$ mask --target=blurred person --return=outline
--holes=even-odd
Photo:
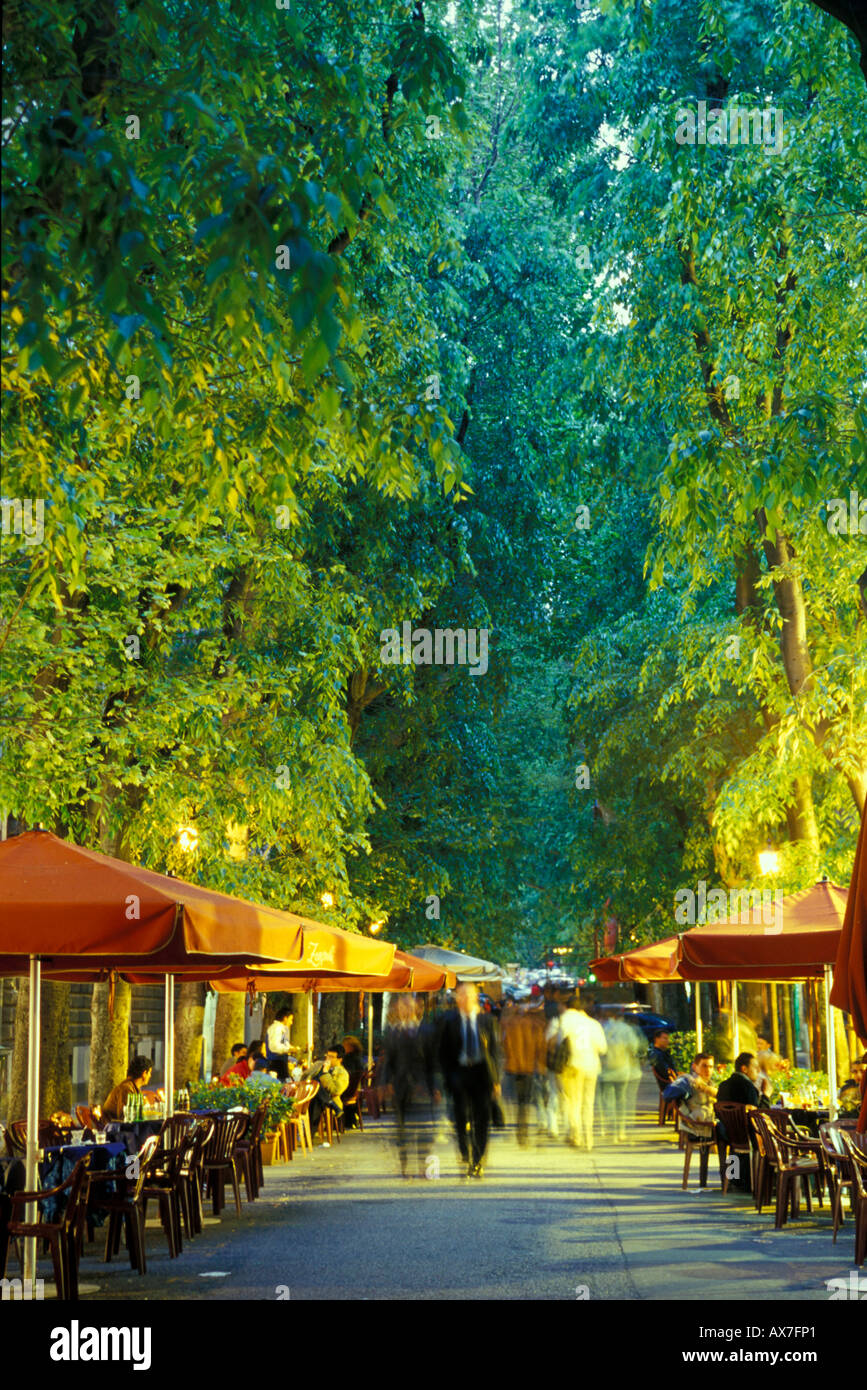
[[[691,1093],[678,1107],[682,1128],[692,1137],[698,1139],[709,1139],[714,1136],[716,1125],[713,1103],[718,1097],[718,1092],[712,1081],[714,1059],[711,1054],[701,1053],[694,1058],[689,1075],[691,1086]]]
[[[243,1081],[247,1080],[253,1069],[253,1065],[249,1058],[247,1046],[242,1046],[237,1054],[233,1063],[225,1069],[220,1078],[220,1082],[224,1084],[230,1084],[228,1078],[237,1076]]]
[[[294,1016],[288,1007],[282,1007],[277,1012],[273,1021],[267,1030],[265,1039],[266,1055],[270,1069],[276,1072],[279,1079],[285,1082],[288,1078],[288,1066],[290,1058],[298,1053],[298,1048],[292,1045],[290,1039],[290,1031]]]
[[[562,1105],[562,1090],[559,1078],[554,1069],[554,1060],[559,1032],[559,1021],[564,1009],[554,985],[546,985],[543,993],[545,1000],[542,1011],[545,1022],[547,1046],[546,1069],[542,1088],[544,1097],[545,1117],[548,1136],[555,1139],[559,1137]]]
[[[396,1142],[402,1177],[408,1178],[412,1176],[409,1170],[410,1150],[415,1150],[418,1176],[425,1177],[425,1133],[423,1121],[433,1115],[433,1105],[439,1098],[434,1079],[433,1037],[430,1030],[422,1025],[419,1008],[411,995],[400,995],[393,1021],[386,1031],[384,1045],[383,1079],[388,1097],[395,1106]]]
[[[272,1075],[270,1069],[271,1065],[265,1055],[265,1042],[262,1038],[251,1041],[248,1050],[247,1061],[250,1068],[247,1078],[247,1084],[260,1088],[267,1088],[281,1085],[281,1081],[276,1076]]]
[[[570,1146],[591,1151],[593,1147],[593,1121],[596,1086],[601,1067],[601,1059],[608,1049],[604,1032],[598,1021],[588,1015],[579,997],[573,994],[568,1001],[564,1013],[549,1025],[549,1042],[553,1042],[558,1049],[561,1043],[568,1043],[568,1058],[558,1078],[563,1101],[563,1114]]]
[[[221,1078],[228,1071],[235,1065],[241,1055],[247,1055],[247,1046],[242,1042],[238,1042],[233,1044],[230,1050],[230,1056],[224,1064],[219,1074]]]
[[[324,1111],[328,1106],[335,1114],[341,1114],[343,1109],[342,1097],[349,1084],[349,1076],[343,1064],[344,1049],[341,1044],[334,1043],[327,1049],[324,1061],[315,1063],[308,1073],[308,1079],[319,1081],[319,1090],[310,1102],[309,1113],[311,1128],[315,1130]]]
[[[101,1107],[101,1117],[103,1121],[122,1121],[126,1102],[131,1095],[137,1095],[149,1084],[153,1069],[152,1059],[142,1055],[133,1056],[129,1064],[126,1078],[113,1088]]]
[[[735,1059],[733,1073],[719,1084],[717,1099],[722,1102],[743,1104],[765,1109],[769,1108],[769,1099],[772,1089],[771,1084],[767,1077],[762,1078],[757,1057],[749,1052],[742,1052]]]
[[[547,1053],[544,1020],[541,1012],[512,1007],[502,1009],[500,1021],[504,1072],[513,1080],[517,1110],[517,1138],[520,1146],[526,1147],[529,1141],[528,1118],[535,1087],[544,1076],[547,1066]]]
[[[467,1166],[467,1176],[482,1178],[491,1119],[492,1101],[501,1094],[496,1021],[479,1009],[477,987],[471,983],[461,983],[455,992],[456,1008],[443,1021],[439,1039],[439,1060],[445,1083],[453,1102],[456,1134],[461,1158]]]
[[[628,1140],[628,1127],[634,1126],[638,1088],[641,1075],[641,1059],[645,1050],[644,1036],[622,1018],[611,1017],[602,1025],[608,1049],[603,1056],[600,1078],[600,1121],[601,1137],[605,1137],[606,1128],[610,1129],[613,1142],[622,1144]]]
[[[363,1079],[364,1064],[361,1040],[353,1035],[346,1035],[343,1039],[344,1056],[343,1063],[349,1077],[349,1085],[343,1097],[344,1111],[344,1124],[347,1129],[359,1128],[357,1104],[358,1091]]]
[[[677,1078],[678,1074],[678,1069],[670,1051],[670,1032],[666,1029],[660,1029],[652,1034],[652,1045],[649,1052],[649,1061],[659,1083],[664,1087]]]

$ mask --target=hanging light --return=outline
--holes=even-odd
[[[763,875],[774,875],[779,871],[780,863],[780,857],[778,851],[768,842],[766,849],[759,852],[758,859],[760,871]]]
[[[198,845],[198,833],[196,828],[192,825],[178,827],[177,838],[179,847],[183,853],[194,853]]]

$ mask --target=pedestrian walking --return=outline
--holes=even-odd
[[[502,1011],[500,1023],[502,1040],[504,1071],[513,1081],[517,1111],[517,1137],[519,1145],[523,1147],[529,1143],[528,1121],[535,1087],[544,1077],[547,1065],[547,1051],[543,1016],[540,1011],[530,1011],[519,1007]]]
[[[394,1103],[397,1148],[402,1176],[409,1179],[412,1175],[409,1167],[412,1149],[416,1154],[416,1171],[419,1177],[426,1177],[426,1151],[430,1146],[426,1141],[426,1122],[433,1117],[433,1107],[439,1096],[434,1084],[434,1061],[431,1033],[422,1026],[416,1001],[411,995],[400,994],[384,1038],[383,1080],[388,1098]]]
[[[634,1125],[638,1087],[641,1074],[641,1059],[645,1051],[644,1034],[623,1019],[611,1018],[603,1026],[607,1049],[602,1058],[600,1080],[600,1137],[605,1138],[607,1129],[615,1143],[627,1142],[630,1128]]]
[[[479,1010],[477,986],[463,982],[455,992],[456,1008],[444,1019],[439,1042],[439,1060],[445,1083],[453,1101],[455,1126],[459,1150],[469,1177],[482,1178],[491,1119],[492,1101],[500,1095],[500,1069],[496,1023],[491,1016]]]
[[[568,1000],[564,1014],[549,1027],[549,1042],[555,1043],[555,1053],[562,1043],[567,1044],[565,1065],[558,1073],[567,1132],[567,1141],[571,1146],[593,1150],[593,1121],[596,1086],[600,1070],[600,1060],[608,1048],[602,1026],[587,1014],[578,996],[574,995]]]

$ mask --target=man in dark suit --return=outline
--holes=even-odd
[[[745,1052],[738,1055],[735,1061],[733,1074],[721,1083],[718,1089],[717,1100],[721,1102],[737,1103],[760,1108],[768,1108],[769,1104],[767,1097],[759,1088],[759,1064],[754,1054]]]
[[[455,993],[456,1008],[444,1018],[439,1044],[439,1058],[445,1084],[453,1099],[455,1125],[460,1153],[467,1166],[467,1175],[481,1179],[490,1126],[492,1102],[501,1092],[496,1021],[479,1009],[477,986],[463,982]]]

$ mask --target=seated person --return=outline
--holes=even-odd
[[[249,1077],[252,1070],[252,1065],[248,1057],[248,1052],[245,1045],[235,1044],[232,1051],[235,1055],[233,1063],[227,1067],[220,1078],[221,1084],[229,1084],[228,1077],[238,1076],[244,1083]],[[239,1049],[236,1055],[236,1048]]]
[[[715,1134],[715,1119],[713,1103],[717,1096],[717,1089],[712,1083],[714,1060],[711,1054],[698,1054],[694,1059],[689,1076],[692,1087],[691,1093],[678,1107],[681,1123],[681,1129],[693,1140],[711,1140]]]
[[[769,1108],[770,1083],[767,1078],[760,1082],[760,1070],[757,1056],[748,1052],[742,1052],[735,1058],[734,1072],[719,1085],[718,1101],[743,1104],[765,1109]]]
[[[247,1084],[257,1087],[265,1088],[282,1085],[280,1078],[270,1075],[271,1064],[265,1055],[265,1045],[263,1039],[256,1039],[249,1045],[247,1062],[252,1068],[247,1077]]]
[[[151,1059],[141,1055],[133,1056],[129,1065],[126,1078],[113,1088],[100,1109],[103,1122],[122,1121],[125,1105],[129,1096],[139,1094],[142,1088],[148,1085],[152,1074],[153,1066]]]
[[[341,1098],[349,1084],[349,1076],[343,1064],[344,1048],[339,1044],[332,1044],[326,1053],[324,1062],[315,1063],[306,1079],[316,1080],[319,1084],[319,1089],[311,1101],[309,1110],[310,1122],[313,1129],[317,1128],[321,1115],[327,1106],[338,1114],[342,1113],[343,1106]]]
[[[677,1078],[678,1070],[669,1050],[670,1040],[670,1033],[664,1029],[653,1033],[652,1046],[649,1053],[649,1059],[656,1077],[662,1088]]]
[[[221,1079],[232,1067],[234,1067],[242,1055],[246,1057],[247,1053],[247,1048],[245,1044],[238,1042],[231,1046],[231,1054],[229,1058],[224,1064],[220,1071],[219,1075]]]
[[[357,1107],[357,1094],[364,1070],[361,1041],[353,1035],[348,1035],[343,1038],[344,1055],[343,1065],[349,1077],[349,1084],[343,1099],[344,1107],[349,1107],[350,1113],[345,1114],[345,1124],[347,1128],[358,1128]]]

